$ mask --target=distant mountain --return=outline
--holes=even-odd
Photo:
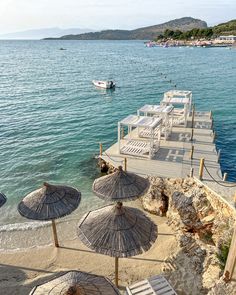
[[[138,39],[142,40],[153,39],[163,32],[167,29],[186,31],[190,30],[194,28],[206,28],[208,24],[204,21],[190,17],[184,17],[182,18],[173,20],[162,24],[146,27],[141,28],[133,30],[106,30],[98,32],[92,32],[80,34],[73,34],[65,35],[60,38],[46,38],[52,40],[52,39],[71,40],[100,40],[98,39],[107,40],[138,40]]]
[[[5,34],[0,35],[0,39],[21,39],[28,40],[32,39],[37,40],[52,37],[56,37],[58,38],[64,35],[75,34],[80,34],[90,32],[94,30],[88,29],[81,29],[77,28],[65,29],[56,28],[55,26],[55,28],[35,29],[18,32]]]

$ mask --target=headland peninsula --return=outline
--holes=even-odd
[[[236,35],[236,20],[231,20],[225,23],[222,23],[212,27],[208,27],[207,23],[202,20],[189,17],[181,17],[183,18],[176,19],[160,24],[146,27],[138,28],[134,30],[121,30],[117,29],[113,30],[106,30],[94,32],[89,32],[81,34],[72,34],[54,38],[53,36],[49,38],[45,38],[45,40],[147,40],[145,41],[151,40],[152,44],[159,44],[162,42],[169,42],[169,44],[173,44],[190,45],[191,42],[196,41],[203,41],[208,45],[217,43],[220,44],[229,44],[234,43],[224,38],[214,43],[213,40],[217,40],[221,35],[233,37]],[[235,41],[236,37],[231,39]]]

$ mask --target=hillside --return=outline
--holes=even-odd
[[[162,41],[169,39],[178,40],[189,40],[202,39],[206,39],[208,40],[213,38],[213,39],[221,35],[236,35],[236,20],[231,20],[231,21],[217,25],[213,27],[201,28],[194,28],[190,30],[186,31],[177,30],[177,29],[173,30],[167,29],[162,33],[157,36],[157,37],[153,39],[157,41],[159,40],[163,40]]]
[[[236,19],[225,23],[222,23],[214,27],[213,26],[213,31],[215,35],[236,35]]]
[[[139,40],[152,39],[156,37],[156,36],[162,33],[167,29],[186,31],[195,28],[206,28],[207,26],[206,22],[202,21],[203,20],[196,19],[189,17],[182,17],[184,18],[177,19],[161,24],[137,29],[133,30],[103,30],[105,31],[87,33],[75,35],[66,35],[60,38],[46,38],[50,40],[56,39],[67,40],[136,40],[141,39]]]

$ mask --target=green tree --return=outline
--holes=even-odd
[[[174,31],[174,33],[172,37],[174,38],[172,39],[181,39],[183,32],[179,30],[175,30],[177,31]]]
[[[174,34],[174,31],[172,30],[166,29],[164,33],[164,37],[167,38],[172,38]]]

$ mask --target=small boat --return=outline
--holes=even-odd
[[[115,83],[112,81],[101,81],[93,80],[92,83],[96,86],[101,88],[110,89],[115,87]]]

